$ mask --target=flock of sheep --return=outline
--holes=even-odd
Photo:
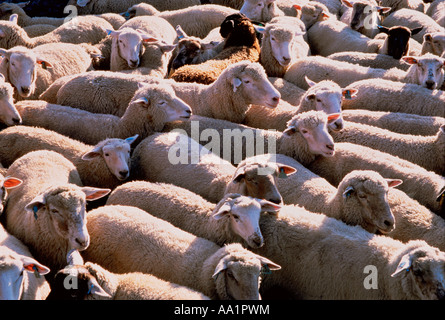
[[[1,181],[0,228],[0,299],[246,300],[271,299],[445,299],[445,4],[444,0],[270,0],[69,0],[67,8],[77,16],[69,18],[29,17],[23,9],[27,3],[0,3],[0,144]]]

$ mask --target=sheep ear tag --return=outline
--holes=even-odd
[[[40,278],[41,275],[49,274],[50,270],[48,267],[47,267],[39,263],[35,260],[29,257],[23,256],[21,258],[23,265],[23,267],[26,271],[33,272],[36,277],[36,278]]]
[[[343,194],[343,197],[346,199],[350,197],[354,191],[354,188],[351,186],[350,186],[346,188]]]
[[[35,61],[37,62],[37,63],[41,65],[41,66],[44,70],[51,69],[52,67],[52,65],[51,64],[47,62],[42,60]]]
[[[407,254],[402,257],[396,270],[391,276],[392,277],[393,277],[399,274],[403,271],[405,270],[408,272],[409,272],[411,265],[411,260],[409,254]]]
[[[288,177],[286,173],[284,168],[282,166],[279,170],[279,174],[278,176],[279,178],[283,178],[284,179]]]
[[[235,92],[236,92],[238,88],[242,83],[242,82],[239,78],[235,78],[232,80],[233,90]]]

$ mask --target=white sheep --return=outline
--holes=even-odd
[[[444,32],[444,27],[440,25],[429,16],[422,12],[410,9],[403,8],[399,10],[395,11],[385,18],[381,25],[388,27],[399,26],[403,26],[407,27],[411,29],[422,27],[421,31],[415,35],[413,35],[413,38],[420,43],[422,43],[424,34],[429,33],[440,32]]]
[[[81,142],[42,128],[23,126],[14,126],[1,131],[0,134],[0,157],[2,164],[8,167],[17,159],[29,152],[39,150],[51,150],[60,153],[74,164],[78,171],[83,184],[94,187],[113,189],[130,176],[130,154],[131,144],[136,140],[137,136],[129,137],[125,139],[107,139],[100,142],[95,146],[87,145]]]
[[[371,299],[375,300],[388,299],[443,299],[445,253],[421,240],[414,240],[405,244],[386,236],[374,235],[357,226],[350,226],[336,219],[310,212],[298,207],[288,206],[281,209],[279,217],[261,216],[260,225],[267,245],[254,251],[282,265],[281,271],[266,276],[262,282],[262,291],[277,286],[285,289],[296,297],[304,299]],[[371,281],[367,275],[374,270],[374,277]],[[370,286],[377,286],[378,290],[372,290]]]
[[[24,29],[17,25],[17,15],[11,15],[11,21],[0,21],[0,48],[9,49],[18,46],[24,46],[30,48],[35,47],[39,45],[58,42],[78,44],[83,43],[89,43],[94,44],[98,43],[107,36],[105,29],[112,29],[112,25],[102,18],[94,16],[79,16],[62,25],[51,32],[39,37],[31,38],[29,37]]]
[[[83,46],[72,44],[52,43],[35,47],[34,49],[18,46],[8,50],[0,49],[0,53],[4,58],[0,65],[0,71],[5,77],[6,81],[10,82],[16,89],[15,97],[17,100],[30,99],[35,99],[53,83],[57,79],[63,76],[84,72],[91,69],[92,59],[90,55]]]
[[[37,126],[52,130],[91,145],[95,145],[101,141],[110,138],[117,138],[124,139],[138,134],[140,139],[163,129],[165,123],[190,117],[191,111],[189,106],[177,97],[173,89],[167,86],[158,86],[154,84],[145,84],[136,92],[127,109],[122,117],[106,114],[94,114],[90,112],[74,108],[47,103],[43,101],[37,101],[27,100],[19,102],[16,106],[22,116],[24,125]]]
[[[288,106],[284,103],[280,103],[277,108],[270,109],[254,106],[246,113],[246,117],[243,123],[248,126],[256,128],[267,129],[275,129],[283,132],[287,126],[287,122],[296,114],[313,110],[323,111],[327,114],[341,113],[343,99],[353,99],[358,91],[350,87],[347,91],[331,81],[327,80],[316,83],[306,78],[306,81],[310,87],[304,94],[299,105],[295,106]],[[339,130],[343,128],[343,120],[341,115],[337,120],[329,124],[329,129],[335,130]]]
[[[294,9],[301,13],[300,19],[304,24],[308,31],[316,22],[325,20],[330,17],[329,10],[325,5],[319,2],[315,1],[311,1],[306,3],[302,6],[298,5],[294,5]]]
[[[445,98],[445,92],[438,90],[430,90],[419,86],[415,84],[405,83],[380,79],[368,79],[354,82],[344,89],[353,88],[358,90],[356,98],[352,100],[345,100],[342,105],[343,110],[354,109],[365,109],[375,111],[398,112],[426,116],[436,116],[445,118],[445,112],[444,108]]]
[[[280,92],[281,98],[279,105],[284,101],[285,101],[294,106],[296,106],[300,104],[303,97],[306,91],[298,87],[292,83],[283,79],[279,77],[268,77],[269,80],[276,89]]]
[[[149,213],[154,216],[167,221],[184,231],[209,240],[221,246],[230,243],[241,243],[247,247],[257,248],[264,244],[259,224],[260,215],[265,213],[272,214],[277,214],[281,206],[268,201],[244,196],[237,194],[229,193],[222,197],[216,205],[211,203],[189,190],[173,185],[161,183],[152,183],[144,181],[135,181],[123,185],[117,188],[107,201],[107,205],[129,205],[137,207]]]
[[[149,4],[144,3],[140,3],[129,8],[123,15],[128,18],[132,18],[136,16],[145,15],[155,15],[166,20],[174,27],[180,25],[187,34],[191,36],[202,38],[206,37],[212,29],[219,27],[227,16],[237,13],[239,11],[225,6],[210,4],[208,4],[193,6],[177,10],[159,11]]]
[[[350,63],[357,64],[364,67],[383,69],[387,70],[393,68],[397,68],[405,71],[409,69],[410,65],[401,60],[394,59],[393,57],[386,54],[374,53],[366,53],[354,51],[346,51],[344,52],[340,52],[329,55],[327,58],[338,61],[348,62]]]
[[[423,40],[422,47],[421,55],[423,55],[427,53],[431,53],[438,56],[442,56],[445,51],[445,32],[438,32],[434,33],[426,33]]]
[[[273,18],[279,16],[283,16],[284,12],[277,6],[277,2],[274,0],[245,0],[239,12],[243,14],[250,19],[255,21],[266,22],[270,21]]]
[[[218,77],[216,81],[209,85],[198,84],[194,83],[171,83],[178,97],[182,99],[192,107],[193,114],[208,117],[226,120],[233,122],[241,123],[245,116],[246,111],[254,104],[273,108],[277,106],[280,100],[280,94],[272,85],[268,79],[264,69],[259,63],[255,63],[248,61],[241,61],[228,66]]]
[[[296,59],[310,55],[310,51],[309,46],[303,38],[304,32],[304,26],[294,26],[288,22],[289,19],[300,20],[290,17],[280,17],[274,19],[267,23],[265,29],[260,33],[263,33],[260,56],[260,62],[264,67],[268,76],[279,77],[283,77],[283,76],[287,69]]]
[[[404,134],[426,136],[431,136],[437,134],[440,128],[445,125],[445,118],[443,117],[423,116],[412,114],[396,112],[371,111],[363,109],[350,109],[341,111],[343,119],[347,121],[361,123],[377,127],[399,133]]]
[[[75,167],[71,162],[61,155],[52,151],[43,150],[31,152],[17,159],[7,170],[7,174],[23,181],[20,187],[11,190],[5,212],[5,226],[8,231],[28,246],[36,259],[50,268],[54,272],[66,265],[66,255],[69,250],[74,249],[84,250],[89,245],[89,235],[86,227],[85,214],[86,200],[95,200],[108,194],[112,190],[87,187],[81,187],[82,183]]]
[[[5,81],[5,77],[0,73],[0,121],[8,126],[20,124],[23,122],[20,115],[15,107],[13,98],[14,94],[14,90],[13,86],[9,83]],[[0,59],[0,65],[2,63]]]
[[[267,200],[279,204],[282,200],[280,195],[276,188],[276,179],[281,171],[291,175],[294,171],[291,167],[271,164],[269,172],[265,172],[268,167],[264,164],[249,163],[240,163],[236,168],[229,162],[217,156],[188,136],[175,132],[153,134],[143,140],[134,151],[132,156],[131,165],[135,173],[131,178],[133,179],[169,183],[191,190],[211,202],[218,203],[226,193],[238,193],[243,195]],[[178,157],[172,157],[179,151]],[[177,176],[180,171],[182,176]]]
[[[331,157],[319,157],[308,166],[308,168],[328,181],[336,187],[347,173],[353,170],[373,170],[378,172],[386,178],[403,180],[403,184],[399,188],[411,197],[434,212],[438,214],[443,210],[440,200],[445,191],[445,178],[408,161],[386,153],[364,146],[344,142],[340,143],[335,143],[335,154]]]
[[[117,13],[121,13],[125,11],[130,7],[141,2],[145,2],[150,4],[160,11],[180,9],[195,5],[199,5],[202,3],[198,0],[193,0],[179,1],[171,0],[167,1],[163,0],[124,0],[126,1],[118,0],[69,0],[67,5],[74,5],[77,7],[78,13],[82,15],[89,14],[109,13],[110,12]]]
[[[388,70],[382,69],[376,69],[364,67],[350,63],[341,61],[336,61],[320,56],[312,56],[301,59],[292,65],[284,75],[284,79],[291,82],[304,89],[308,87],[304,80],[304,75],[316,82],[327,79],[331,80],[344,87],[356,81],[365,79],[378,78],[407,83],[413,83],[432,90],[440,88],[444,81],[444,73],[443,66],[445,62],[444,59],[428,53],[420,57],[416,57],[406,56],[401,59],[412,66],[406,71],[394,68]]]
[[[88,226],[91,237],[91,243],[87,250],[82,252],[83,259],[99,264],[110,271],[118,273],[135,272],[149,273],[164,280],[188,287],[198,291],[213,299],[259,299],[259,288],[260,274],[264,264],[272,270],[281,268],[269,260],[254,254],[244,248],[239,244],[231,244],[221,247],[210,241],[195,236],[176,227],[164,220],[159,219],[136,207],[122,206],[105,206],[88,212]]]
[[[392,7],[390,13],[401,9],[406,8],[419,11],[424,13],[425,6],[422,0],[380,0],[380,5],[388,7]]]
[[[328,132],[327,124],[338,119],[339,114],[326,115],[323,111],[311,111],[294,115],[288,123],[286,130],[281,132],[257,129],[221,120],[196,116],[192,116],[189,121],[169,123],[164,130],[183,129],[177,132],[186,134],[203,144],[211,138],[211,142],[203,146],[224,159],[237,166],[245,158],[256,155],[267,153],[282,153],[294,158],[304,165],[309,165],[318,157],[331,157],[334,153],[334,142]],[[222,140],[222,146],[217,142]]]
[[[396,133],[388,130],[365,124],[345,121],[343,130],[337,131],[332,131],[331,134],[335,142],[347,142],[366,146],[401,158],[418,165],[429,171],[432,171],[440,175],[445,175],[445,125],[441,126],[436,134],[429,136],[422,136]]]
[[[434,0],[429,6],[425,13],[429,16],[435,21],[436,21],[438,25],[443,26],[445,25],[445,4],[443,0]]]
[[[62,270],[58,271],[53,282],[51,292],[46,300],[210,300],[205,295],[189,288],[165,281],[149,274],[137,272],[122,274],[112,273],[97,264],[88,262],[83,265],[69,265]],[[68,278],[72,281],[77,281],[77,288],[66,288],[64,284]]]
[[[48,283],[43,276],[50,272],[49,268],[43,265],[34,259],[27,247],[20,241],[11,235],[0,224],[0,300],[44,300],[50,292],[50,288]]]

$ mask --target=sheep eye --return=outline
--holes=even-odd
[[[235,220],[239,220],[239,216],[235,214],[232,214],[232,215]]]
[[[271,41],[275,41],[275,38],[273,37],[271,37]]]
[[[232,271],[229,269],[227,271],[227,275],[231,278],[235,280],[235,278]]]
[[[359,198],[365,199],[366,197],[366,195],[362,194],[357,195],[359,196]]]
[[[317,98],[316,101],[318,102],[322,102],[320,101],[322,100]]]
[[[105,153],[105,156],[108,157],[109,155],[109,153]]]
[[[301,129],[301,133],[303,134],[307,134],[309,132],[305,129]]]
[[[244,84],[245,83],[247,84],[251,82],[248,80],[244,80]]]
[[[55,214],[59,215],[59,214],[58,210],[54,209],[52,209],[49,211],[53,214]]]

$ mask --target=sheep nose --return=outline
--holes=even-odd
[[[13,118],[12,120],[14,124],[21,124],[22,122],[23,121],[19,118]]]
[[[432,89],[434,87],[435,83],[435,81],[429,80],[425,82],[425,84],[428,89]]]
[[[393,223],[387,220],[384,221],[385,226],[390,227],[394,224]]]
[[[137,66],[138,64],[138,60],[130,60],[130,65],[133,66]]]
[[[89,241],[86,239],[76,238],[75,240],[78,245],[83,248],[86,247]]]
[[[272,100],[274,103],[278,103],[280,99],[280,97],[276,96],[275,95],[272,99]]]
[[[276,204],[280,204],[282,201],[282,199],[277,199],[274,198],[270,199],[266,199],[269,201]]]
[[[184,111],[187,112],[185,113],[192,114],[192,111],[188,109]]]
[[[25,94],[28,94],[30,92],[30,88],[28,87],[21,87],[21,91]]]
[[[123,177],[127,177],[129,171],[127,170],[123,170],[118,172],[120,173],[119,174]]]
[[[326,148],[330,150],[334,150],[334,144],[328,144],[327,143]]]

